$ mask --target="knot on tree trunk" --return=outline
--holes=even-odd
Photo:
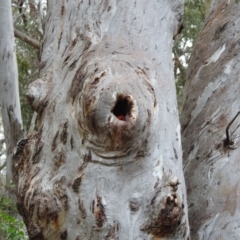
[[[129,155],[143,149],[149,130],[154,109],[156,103],[154,91],[151,82],[151,78],[148,74],[148,69],[142,63],[138,63],[139,53],[129,56],[128,52],[121,50],[117,51],[106,45],[102,52],[90,50],[82,59],[82,63],[74,79],[69,93],[76,107],[78,121],[79,131],[88,145],[98,156],[105,157],[119,157]]]
[[[47,104],[48,102],[47,98],[49,97],[49,92],[52,87],[52,68],[49,68],[48,70],[43,77],[34,81],[28,86],[28,90],[26,94],[26,98],[27,98],[29,102],[31,107],[37,112],[38,112],[42,111]]]

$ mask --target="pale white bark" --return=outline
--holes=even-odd
[[[92,239],[139,240],[146,239],[187,239],[189,234],[187,215],[185,185],[182,171],[181,142],[172,65],[172,40],[182,20],[183,1],[150,1],[146,0],[130,1],[64,1],[54,0],[48,2],[48,13],[41,61],[42,77],[31,84],[27,95],[32,107],[38,112],[37,131],[29,134],[19,145],[15,157],[16,180],[19,209],[27,226],[30,239]]]
[[[240,8],[240,4],[236,4],[234,0],[230,1],[214,1],[212,5],[212,12],[199,35],[190,60],[185,99],[182,115],[184,162],[184,168],[187,186],[189,210],[189,220],[191,227],[192,239],[199,239],[203,240],[208,239],[240,239],[239,223],[240,211],[239,213],[240,201],[239,194],[240,184],[240,166],[239,162],[240,148],[239,138],[240,132],[239,126],[240,122],[240,116],[238,115],[240,103],[239,98],[240,80],[239,82],[240,70],[239,66],[240,58],[239,30],[240,20],[239,16]],[[229,125],[230,136],[227,141],[226,130]],[[236,115],[236,119],[230,124]]]
[[[11,6],[11,0],[6,0],[1,2],[0,9],[0,91],[1,107],[3,123],[5,139],[6,146],[7,162],[7,180],[8,182],[12,180],[12,173],[11,166],[12,160],[11,160],[14,147],[15,147],[17,142],[22,136],[22,123],[20,105],[19,99],[18,78],[18,72],[15,52],[13,30],[13,24]]]
[[[38,27],[38,31],[41,35],[42,36],[43,36],[43,32],[42,21],[42,17],[43,13],[41,12],[43,12],[42,5],[42,0],[39,0],[38,3],[38,13],[36,22],[37,22]]]

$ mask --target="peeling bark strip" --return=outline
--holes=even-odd
[[[50,0],[48,4],[48,13],[41,59],[41,78],[30,84],[28,92],[28,98],[32,106],[38,113],[36,133],[31,133],[26,137],[27,141],[18,152],[14,165],[16,170],[16,188],[19,210],[23,217],[31,240],[39,239],[44,240],[132,240],[141,239],[154,240],[162,236],[177,240],[189,238],[187,210],[182,206],[187,206],[184,180],[182,171],[180,134],[173,73],[169,68],[172,64],[172,38],[181,24],[183,1],[163,0],[111,1],[86,1],[64,0],[59,4],[59,0]]]
[[[182,114],[183,136],[182,141],[184,150],[184,166],[187,186],[189,209],[189,215],[191,227],[192,238],[201,240],[210,239],[230,239],[240,239],[240,235],[235,223],[239,221],[239,188],[240,176],[239,157],[240,153],[239,130],[239,95],[240,83],[239,79],[240,73],[239,65],[240,61],[240,46],[239,42],[240,34],[239,28],[240,22],[239,16],[240,8],[240,4],[236,4],[234,0],[228,1],[222,0],[220,1],[212,1],[212,11],[207,19],[203,28],[199,35],[194,48],[189,65],[189,72],[185,94],[185,99]]]

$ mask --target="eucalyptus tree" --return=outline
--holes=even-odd
[[[191,227],[191,234],[193,239],[240,239],[239,224],[239,209],[240,203],[239,198],[240,164],[239,166],[240,143],[239,144],[240,124],[239,76],[240,48],[239,40],[240,34],[239,28],[240,20],[239,15],[240,9],[240,5],[234,0],[229,1],[225,0],[217,1],[208,2],[209,8],[209,16],[206,20],[203,28],[197,40],[190,60],[182,115],[182,131],[184,155],[184,170],[186,179],[189,210],[189,220]]]
[[[12,170],[11,172],[12,160],[11,162],[13,150],[18,140],[23,137],[22,134],[23,134],[21,113],[19,97],[18,78],[18,73],[14,40],[13,29],[13,24],[11,6],[11,1],[2,1],[0,9],[0,95],[2,119],[3,124],[6,149],[7,180],[8,184],[12,179]]]
[[[26,224],[30,239],[158,239],[162,238],[177,239],[188,239],[189,233],[185,186],[182,169],[180,126],[178,118],[172,61],[172,48],[173,38],[178,33],[182,23],[183,1],[149,1],[145,0],[133,1],[107,1],[53,0],[48,2],[47,17],[41,55],[41,78],[30,84],[27,96],[32,107],[38,114],[35,129],[19,142],[14,157],[14,172],[17,194],[18,208]]]
[[[18,145],[14,158],[14,170],[19,210],[23,217],[31,239],[187,239],[189,235],[188,225],[188,209],[190,217],[192,239],[238,239],[239,191],[238,157],[239,153],[239,76],[238,64],[239,60],[239,6],[235,0],[206,1],[208,17],[194,47],[190,60],[182,114],[182,129],[184,157],[184,171],[187,183],[188,205],[187,211],[186,196],[181,161],[180,129],[177,115],[171,55],[172,40],[181,29],[183,3],[179,1],[144,1],[128,2],[104,1],[100,3],[61,0],[49,2],[47,19],[41,58],[41,77],[30,85],[27,95],[32,107],[38,114],[35,131],[29,133]]]

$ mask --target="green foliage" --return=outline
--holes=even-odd
[[[26,44],[16,40],[17,44],[17,59],[19,76],[19,80],[20,98],[21,108],[23,120],[23,124],[26,131],[29,127],[31,120],[33,112],[29,105],[25,96],[29,83],[34,80],[30,70],[31,68],[31,63],[33,58],[36,57],[37,59],[37,56],[34,56],[34,52],[36,54],[34,49],[30,50],[32,48]],[[29,54],[31,52],[32,56]],[[26,45],[25,47],[22,45]],[[22,49],[25,48],[24,50]]]
[[[176,82],[176,86],[179,103],[180,106],[181,104],[182,90],[186,80],[186,71],[188,63],[192,50],[193,45],[202,26],[205,18],[205,6],[203,0],[186,0],[184,10],[184,27],[180,35],[176,39],[173,47],[174,61],[174,71]]]
[[[15,40],[16,44],[16,52],[17,58],[19,79],[20,99],[23,122],[23,124],[26,132],[28,130],[31,120],[33,112],[29,105],[25,96],[28,86],[31,82],[39,78],[39,68],[38,51],[24,42],[16,38]],[[26,35],[27,35],[36,40],[41,41],[42,39],[42,34],[39,32],[37,20],[38,16],[37,11],[37,7],[32,3],[30,7],[30,2],[24,1],[13,2],[12,8],[13,14],[13,19],[15,19],[14,23],[14,27],[19,30]]]
[[[0,239],[9,240],[26,240],[28,239],[24,230],[24,223],[11,215],[14,213],[18,213],[16,207],[12,202],[11,200],[4,196],[3,196],[1,197],[0,198]]]

